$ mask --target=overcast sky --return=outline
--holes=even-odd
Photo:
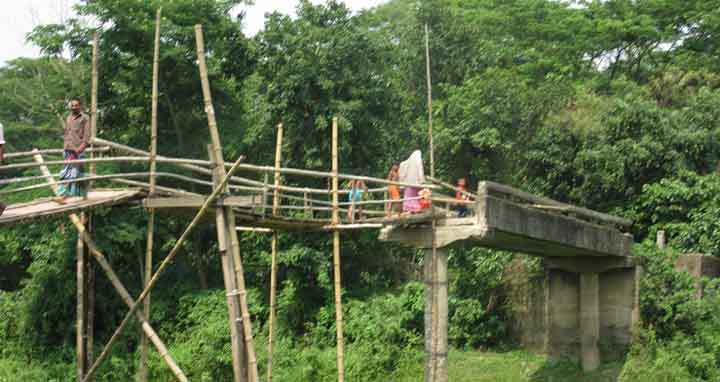
[[[73,15],[72,5],[78,3],[78,0],[3,0],[2,9],[0,16],[0,66],[10,59],[21,57],[36,57],[39,53],[37,48],[25,42],[25,36],[37,25],[62,22]],[[255,0],[256,5],[246,8],[246,17],[244,31],[248,34],[253,35],[264,25],[264,14],[275,10],[288,14],[294,14],[294,10],[297,0]],[[346,4],[353,10],[358,10],[378,5],[388,0],[345,0]],[[313,0],[313,3],[320,3],[324,1]]]

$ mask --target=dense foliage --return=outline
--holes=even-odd
[[[390,164],[427,145],[424,25],[429,24],[437,171],[440,177],[495,180],[553,198],[632,218],[636,241],[643,242],[661,228],[668,231],[672,248],[720,255],[719,190],[720,85],[717,36],[720,26],[719,1],[392,0],[378,7],[355,14],[334,0],[320,5],[300,0],[296,18],[274,13],[267,16],[263,30],[252,38],[241,33],[243,0],[83,0],[75,7],[79,17],[58,25],[40,25],[27,38],[45,54],[41,59],[15,59],[0,69],[0,119],[5,126],[8,152],[60,145],[58,119],[69,96],[89,97],[90,19],[100,25],[100,136],[138,147],[148,145],[153,24],[156,7],[163,6],[159,117],[161,154],[205,158],[208,139],[195,60],[193,24],[204,24],[211,84],[226,157],[246,155],[251,163],[272,163],[275,124],[285,123],[285,162],[295,167],[326,169],[330,159],[329,120],[340,117],[342,169],[383,177]],[[60,219],[0,230],[0,380],[69,380],[73,374],[75,279],[73,229]],[[371,232],[345,235],[343,253],[348,378],[355,381],[400,380],[414,374],[422,358],[422,255],[378,242]],[[674,271],[668,257],[643,243],[636,251],[647,263],[642,302],[645,330],[631,352],[621,380],[715,381],[720,373],[718,311],[713,284],[705,301],[692,300],[693,280]],[[229,381],[230,357],[226,314],[213,228],[208,225],[196,231],[153,295],[153,323],[195,381]],[[334,316],[331,265],[327,235],[280,236],[279,327],[275,377],[281,381],[334,380]],[[453,347],[470,348],[510,345],[502,282],[507,263],[516,255],[460,247],[451,253],[450,334]],[[98,211],[96,239],[134,296],[139,292],[146,217],[141,210]],[[241,238],[258,344],[264,343],[268,308],[269,238],[247,234]],[[127,310],[104,278],[97,277],[96,341],[105,342]],[[130,330],[114,350],[98,381],[130,380],[136,368],[137,330]],[[188,221],[186,216],[163,216],[156,235],[156,253],[165,253]],[[158,357],[152,359],[153,380],[170,378]],[[45,194],[44,190],[7,199],[10,203]],[[264,346],[256,346],[264,368]]]

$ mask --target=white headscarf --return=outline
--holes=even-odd
[[[399,180],[404,183],[421,184],[425,182],[421,151],[416,149],[405,162],[401,162],[399,169]]]

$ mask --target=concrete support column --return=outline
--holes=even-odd
[[[425,326],[425,382],[448,382],[448,304],[447,249],[438,247],[435,251],[431,248],[424,250],[425,314],[424,318]]]
[[[582,273],[580,276],[580,332],[581,360],[583,371],[592,371],[598,368],[600,364],[600,357],[598,345],[598,341],[600,332],[599,291],[599,273]]]

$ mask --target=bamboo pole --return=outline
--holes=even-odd
[[[239,226],[235,228],[237,229],[236,230],[240,232],[245,232],[264,233],[272,233],[275,231],[269,228],[251,227],[247,227]]]
[[[45,162],[46,166],[54,165],[77,164],[108,163],[127,162],[131,163],[135,162],[142,163],[146,163],[150,162],[150,157],[141,157],[125,156],[123,157],[114,157],[104,158],[86,159],[49,161]],[[207,161],[191,159],[179,158],[158,157],[154,160],[158,163],[185,164],[191,164],[208,166],[210,163]],[[41,167],[36,163],[19,163],[17,164],[13,164],[0,166],[0,171],[34,168]]]
[[[240,304],[238,297],[234,293],[237,289],[237,282],[233,272],[233,257],[228,253],[229,241],[229,234],[227,231],[226,215],[222,209],[216,212],[216,225],[218,240],[218,246],[222,267],[224,284],[226,289],[226,296],[228,307],[228,315],[231,338],[231,346],[234,382],[243,382],[247,381],[248,373],[245,367],[246,363],[243,342],[243,333]],[[219,166],[214,167],[214,175],[213,180],[217,183],[220,178],[219,172],[220,172]],[[208,145],[208,152],[211,159],[214,154],[212,149],[212,145]]]
[[[98,94],[98,61],[99,39],[98,32],[94,32],[93,36],[92,59],[91,97],[91,131],[90,148],[94,149],[94,139],[97,135],[97,124]],[[96,171],[96,163],[91,163],[89,167],[90,173],[91,175],[95,175]],[[93,182],[88,182],[88,191],[93,188]],[[95,151],[93,150],[90,153],[90,158],[95,159]]]
[[[430,62],[429,39],[429,31],[428,24],[425,22],[425,42],[426,64],[427,93],[428,121],[429,148],[430,154],[430,164],[431,176],[435,178],[434,144],[433,139],[433,130],[432,107],[432,88],[431,75]]]
[[[97,135],[98,105],[98,89],[99,77],[98,68],[99,46],[99,35],[96,30],[93,35],[91,78],[90,142],[89,152],[91,160],[96,158],[96,152],[93,140]],[[91,327],[94,322],[88,324],[88,319],[90,314],[94,315],[94,287],[92,291],[88,290],[84,277],[82,288],[86,293],[82,297],[83,307],[82,311],[84,322],[78,324],[83,326],[83,337],[82,349],[85,354],[82,355],[82,361],[84,370],[90,364],[92,355],[92,345],[90,345],[88,340],[93,341],[93,336],[88,337],[88,331],[95,329]],[[83,256],[82,269],[78,269],[78,274],[89,274],[94,271],[90,263],[84,261],[85,255],[84,243],[79,235],[78,240],[83,249],[78,249],[78,256]],[[93,216],[91,212],[86,215],[81,213],[81,218],[89,233],[93,228]],[[89,167],[90,175],[92,176],[96,175],[96,164],[92,163]],[[87,192],[90,193],[94,187],[94,182],[90,180],[87,184]],[[92,312],[88,308],[90,304],[85,305],[85,301],[89,301],[90,294],[92,294]],[[80,301],[80,295],[77,300]]]
[[[86,357],[85,349],[86,331],[85,317],[86,313],[85,300],[85,280],[84,276],[85,270],[85,264],[84,243],[80,234],[78,234],[76,249],[76,276],[77,288],[76,327],[76,345],[77,367],[77,381],[80,382],[84,377],[86,365],[85,363]]]
[[[267,204],[267,193],[268,175],[266,172],[264,175],[263,186],[261,214],[263,218],[266,216],[266,209],[265,205]]]
[[[270,309],[268,341],[268,370],[267,374],[268,382],[272,382],[273,350],[274,325],[276,312],[277,267],[277,248],[278,236],[277,232],[273,232],[271,244],[271,269],[270,302]],[[273,216],[277,216],[280,199],[279,189],[281,177],[280,172],[276,170],[279,169],[281,164],[283,132],[283,126],[281,122],[277,128],[277,133],[275,157],[275,166],[273,200]]]
[[[150,188],[149,192],[150,196],[154,196],[156,189],[156,178],[155,174],[157,166],[156,162],[157,152],[157,129],[158,88],[159,66],[160,32],[161,16],[162,8],[157,8],[156,15],[152,78],[151,111],[150,178],[149,180]],[[147,229],[146,252],[144,270],[144,286],[146,287],[152,275],[155,214],[155,209],[149,208],[149,213]],[[138,380],[141,382],[146,382],[148,378],[148,370],[147,361],[148,357],[147,338],[142,335],[140,345],[140,363],[138,373]],[[150,294],[144,301],[143,314],[146,320],[150,321]]]
[[[94,264],[90,262],[86,265],[87,275],[87,318],[87,327],[86,332],[87,336],[86,345],[86,367],[93,364],[94,360],[94,323],[95,301],[96,297],[95,290],[95,283],[96,277]]]
[[[133,304],[133,300],[102,253],[89,235],[87,228],[80,219],[77,214],[70,214],[69,217],[85,244],[106,274],[111,283],[125,303],[130,307],[130,311],[123,322],[127,322],[134,312],[142,327],[158,350],[161,356],[176,377],[182,382],[188,382],[187,378],[169,354],[166,347],[156,334],[154,330],[144,319],[144,317],[132,307],[138,306],[138,303]],[[101,355],[87,372],[81,382],[88,382],[103,359],[107,356],[111,343],[108,343],[108,345]],[[54,180],[52,175],[46,166],[40,166],[41,170],[51,184]],[[41,155],[37,154],[34,159],[42,165],[43,160]],[[56,195],[58,192],[58,185],[50,185]]]
[[[86,375],[84,382],[87,382],[90,377],[97,369],[102,362],[109,354],[110,349],[117,340],[129,322],[132,315],[136,313],[142,302],[147,295],[157,282],[160,276],[174,259],[190,233],[204,217],[207,212],[227,184],[229,178],[238,168],[240,163],[243,158],[241,157],[236,162],[236,166],[233,166],[223,178],[216,189],[215,188],[178,240],[153,275],[148,284],[137,299],[132,304],[129,311],[125,316],[121,323],[113,334],[100,355]],[[138,315],[141,319],[143,315]]]
[[[237,283],[242,319],[250,382],[259,382],[250,318],[247,300],[243,268],[239,252],[239,243],[235,226],[235,214],[231,207],[222,207],[227,219],[227,224],[226,228],[230,237],[230,247],[235,269],[235,275]],[[225,178],[225,169],[219,134],[213,106],[207,68],[205,60],[205,52],[202,26],[198,24],[195,28],[197,54],[206,115],[207,116],[215,162],[219,164],[218,169],[218,174]]]
[[[341,295],[342,291],[341,286],[340,241],[340,234],[339,230],[333,230],[333,256],[334,278],[335,301],[336,317],[336,358],[338,374],[338,382],[344,382],[344,352],[343,321]],[[333,201],[332,224],[336,226],[340,224],[338,209],[338,131],[337,116],[332,119],[332,168],[333,174],[332,181]]]
[[[427,177],[427,179],[434,183],[438,184],[456,192],[460,192],[465,196],[467,196],[472,198],[476,200],[477,199],[477,195],[473,193],[466,191],[464,191],[455,186],[451,184],[435,178],[431,176]]]
[[[17,152],[5,154],[5,159],[7,160],[19,158],[32,157],[37,154],[54,156],[55,155],[62,155],[64,151],[63,149],[44,149],[42,150],[34,150],[22,152]],[[110,151],[110,147],[106,146],[101,147],[88,148],[84,151],[87,153],[102,153]]]

